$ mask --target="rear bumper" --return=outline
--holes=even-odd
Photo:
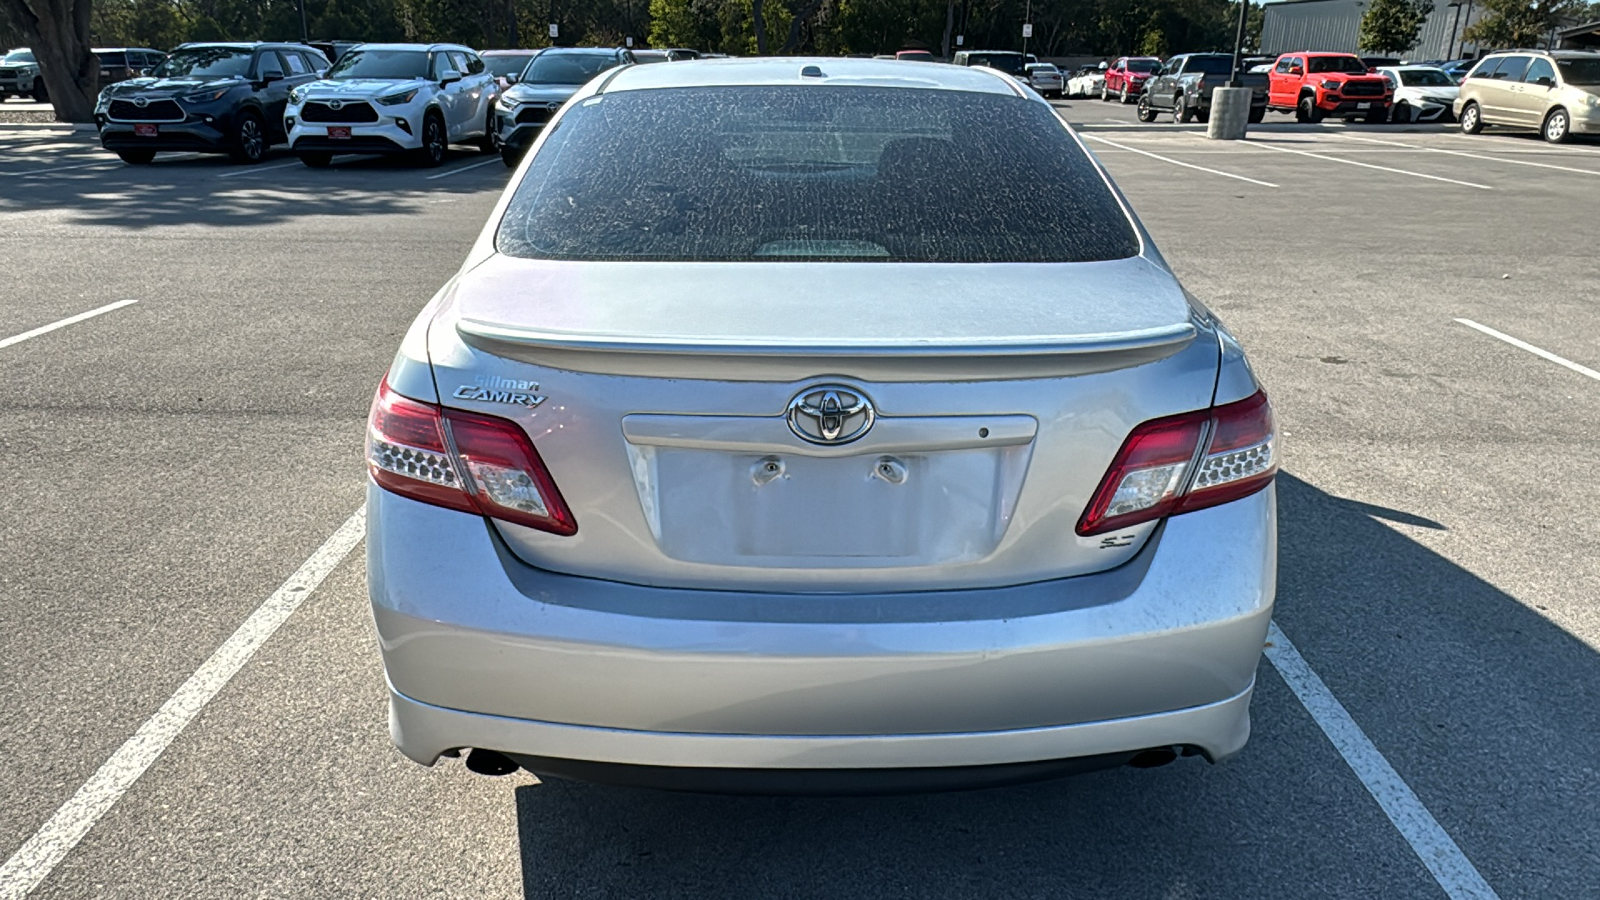
[[[550,573],[516,561],[482,518],[416,503],[373,487],[369,491],[368,573],[376,628],[391,689],[391,727],[397,746],[411,759],[430,765],[447,749],[478,747],[514,755],[650,766],[817,769],[976,766],[1083,757],[1176,745],[1193,747],[1216,761],[1239,751],[1249,733],[1248,703],[1276,588],[1276,523],[1273,491],[1168,520],[1134,560],[1110,572],[1007,588],[866,595],[811,595],[660,589]]]

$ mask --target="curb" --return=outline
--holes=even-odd
[[[0,123],[0,132],[13,132],[54,131],[76,133],[97,133],[97,127],[92,124],[79,124],[55,122],[49,123]]]

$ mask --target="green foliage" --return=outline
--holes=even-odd
[[[1164,32],[1159,28],[1153,28],[1145,32],[1140,44],[1139,53],[1145,56],[1166,57],[1168,53],[1167,41]]]
[[[1415,46],[1421,28],[1433,8],[1433,0],[1371,0],[1360,24],[1359,47],[1383,54],[1401,54]]]
[[[1600,4],[1589,5],[1582,0],[1478,0],[1486,11],[1485,16],[1464,31],[1463,41],[1477,44],[1484,48],[1533,47],[1545,40],[1553,29],[1569,17],[1582,18],[1587,12],[1594,18]]]

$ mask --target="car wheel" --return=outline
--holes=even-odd
[[[330,152],[304,152],[299,154],[299,158],[305,166],[313,168],[325,168],[330,165],[333,154]]]
[[[48,92],[41,78],[35,82],[35,86],[32,93],[32,97],[35,102],[42,103],[49,102]]]
[[[1125,82],[1120,91],[1119,102],[1124,105],[1128,104],[1130,101],[1128,86]]]
[[[1409,104],[1405,100],[1395,104],[1391,112],[1390,121],[1394,123],[1407,124],[1411,123],[1412,119],[1412,110]]]
[[[229,156],[236,162],[246,164],[255,164],[261,161],[266,151],[267,145],[263,124],[259,116],[252,112],[242,112],[234,126],[233,145],[229,150]]]
[[[1296,121],[1312,124],[1319,123],[1322,119],[1322,112],[1316,105],[1314,98],[1309,95],[1301,98],[1297,107]]]
[[[1546,141],[1553,144],[1566,143],[1570,137],[1570,117],[1567,111],[1561,108],[1556,108],[1548,114],[1543,124],[1542,131],[1543,136]]]
[[[515,168],[521,160],[522,156],[522,151],[512,146],[503,144],[499,149],[501,157],[505,165],[509,168]]]
[[[424,167],[437,167],[444,162],[447,146],[447,139],[444,121],[438,113],[430,112],[425,115],[421,132],[422,145],[418,152],[418,159]]]
[[[1100,98],[1102,102],[1108,102],[1110,98],[1108,84],[1102,83],[1101,93]]]
[[[1459,125],[1462,133],[1472,135],[1480,133],[1483,127],[1480,108],[1476,102],[1470,102],[1463,107]]]
[[[1193,112],[1186,104],[1182,96],[1174,96],[1173,117],[1175,122],[1179,124],[1189,124],[1194,118]]]
[[[1149,100],[1149,96],[1146,94],[1139,97],[1136,116],[1140,122],[1150,123],[1154,121],[1156,117],[1156,113],[1154,109],[1150,107]]]
[[[143,165],[151,163],[156,155],[156,151],[152,150],[122,150],[117,152],[117,156],[124,162],[131,165]]]
[[[1263,123],[1266,111],[1266,107],[1252,107],[1249,112],[1248,117],[1248,122],[1252,124],[1258,124]]]

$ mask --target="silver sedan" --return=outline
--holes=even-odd
[[[1236,340],[1177,280],[1096,159],[1037,95],[998,71],[869,60],[762,58],[615,69],[583,87],[529,151],[463,266],[416,318],[378,392],[369,421],[369,588],[399,751],[423,765],[466,750],[470,768],[719,791],[897,791],[1001,783],[1113,765],[1159,765],[1189,754],[1220,762],[1245,746],[1255,674],[1275,596],[1277,455],[1271,409]]]

